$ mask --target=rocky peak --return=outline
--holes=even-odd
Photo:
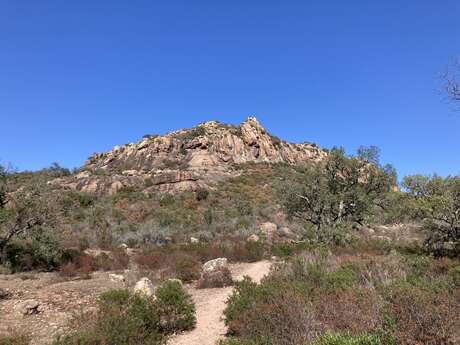
[[[52,185],[100,195],[116,193],[121,187],[134,186],[149,192],[157,191],[172,192],[197,189],[236,174],[235,165],[250,162],[257,162],[298,164],[304,162],[322,160],[328,153],[311,144],[294,144],[288,143],[268,133],[255,117],[250,116],[240,125],[228,125],[215,121],[208,121],[200,124],[193,128],[174,131],[162,136],[146,136],[138,142],[115,147],[110,151],[103,153],[96,153],[87,160],[79,174],[51,181]]]
[[[241,124],[244,125],[250,125],[256,128],[258,128],[263,129],[263,128],[260,123],[255,116],[250,116]]]

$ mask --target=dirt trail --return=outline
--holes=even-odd
[[[175,336],[168,341],[168,345],[215,345],[218,340],[226,334],[226,328],[222,318],[226,300],[232,292],[232,287],[226,288],[204,289],[197,289],[191,288],[188,290],[196,304],[197,320],[197,324],[194,330]],[[250,276],[253,280],[258,282],[265,275],[269,272],[270,262],[266,261],[262,261],[254,263],[235,264],[230,266],[233,277],[237,280],[241,280],[245,275]]]

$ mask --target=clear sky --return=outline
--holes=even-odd
[[[440,90],[439,76],[460,53],[460,0],[394,0],[380,1],[358,0],[313,1],[303,0],[162,1],[92,0],[65,1],[55,0],[0,0],[0,163],[10,162],[19,169],[39,169],[55,161],[66,167],[80,166],[91,153],[107,150],[116,145],[136,141],[146,133],[161,133],[214,119],[229,123],[239,123],[249,115],[255,115],[270,132],[289,141],[311,141],[325,147],[342,145],[351,153],[361,144],[381,147],[383,161],[394,163],[400,175],[418,172],[427,173],[460,174],[460,113],[444,100]]]

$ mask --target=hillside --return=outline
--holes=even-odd
[[[115,147],[109,152],[97,153],[90,157],[78,173],[72,176],[58,179],[50,182],[54,186],[62,187],[96,195],[113,195],[125,187],[133,187],[149,192],[166,192],[195,191],[201,188],[212,185],[219,181],[241,174],[235,166],[246,163],[280,163],[295,164],[320,161],[328,154],[313,144],[294,144],[288,143],[272,135],[265,130],[255,117],[250,117],[238,126],[225,125],[215,121],[205,122],[193,128],[174,131],[163,136],[147,135],[139,142]]]
[[[378,147],[363,147],[350,156],[341,148],[323,150],[312,144],[289,144],[269,134],[255,118],[249,118],[237,127],[208,121],[191,129],[172,132],[163,136],[146,136],[139,142],[94,155],[74,174],[56,164],[36,172],[13,172],[0,166],[0,344],[35,345],[150,344],[154,345],[201,344],[244,345],[320,345],[343,344],[383,345],[459,344],[460,224],[460,177],[406,176],[399,190],[394,167],[380,164]]]

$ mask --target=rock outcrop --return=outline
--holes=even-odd
[[[232,285],[233,281],[232,275],[229,269],[228,264],[227,258],[218,258],[207,262],[203,264],[202,269],[202,273],[197,285],[200,288],[220,288]]]
[[[126,187],[136,187],[148,192],[174,192],[196,190],[237,174],[236,165],[251,162],[281,163],[296,164],[305,162],[322,160],[328,153],[313,144],[291,144],[269,134],[254,117],[250,117],[239,126],[225,125],[215,121],[206,122],[191,129],[175,131],[162,136],[145,136],[140,142],[114,147],[111,151],[104,153],[97,153],[90,157],[78,173],[71,176],[57,179],[50,182],[54,186],[76,190],[96,195],[112,195]]]
[[[202,267],[202,271],[205,273],[209,273],[214,272],[220,269],[227,268],[228,268],[228,262],[227,258],[218,258],[205,262]]]
[[[154,286],[153,285],[150,279],[146,277],[144,277],[139,280],[135,285],[133,290],[135,294],[136,293],[149,297],[153,297],[155,292]]]

